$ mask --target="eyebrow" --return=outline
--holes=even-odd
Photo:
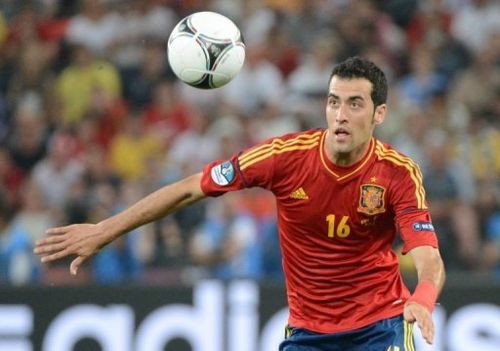
[[[364,101],[365,99],[360,95],[355,95],[350,97],[346,100],[351,101],[360,100]],[[340,99],[340,97],[339,96],[335,94],[330,92],[328,95],[328,98]]]

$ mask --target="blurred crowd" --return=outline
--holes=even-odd
[[[34,0],[30,1],[2,0],[0,7],[0,284],[136,283],[153,284],[190,282],[201,277],[269,279],[282,279],[273,197],[265,191],[250,190],[206,200],[162,220],[140,228],[103,249],[76,278],[68,278],[67,261],[43,267],[32,253],[33,242],[41,238],[48,227],[77,222],[97,222],[119,211],[159,187],[201,170],[207,162],[223,158],[269,137],[305,129],[324,127],[325,96],[332,65],[351,55],[367,56],[386,71],[390,85],[388,118],[376,135],[413,158],[422,167],[426,192],[447,270],[488,272],[500,278],[500,3],[495,0],[307,0]],[[175,23],[187,14],[202,10],[218,11],[232,18],[241,29],[247,48],[244,68],[229,85],[213,91],[198,90],[178,82],[166,62],[166,40]],[[412,270],[403,258],[403,269]]]

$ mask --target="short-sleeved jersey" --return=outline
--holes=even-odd
[[[392,248],[397,231],[402,235],[404,254],[416,246],[429,245],[436,248],[438,244],[426,203],[421,172],[412,160],[372,137],[366,155],[357,163],[348,167],[340,167],[333,164],[325,154],[324,145],[327,130],[312,130],[271,139],[235,155],[229,160],[213,162],[204,168],[201,183],[202,190],[208,196],[218,196],[230,191],[256,186],[265,188],[274,193],[277,204],[277,217],[290,314],[288,324],[321,333],[330,333],[356,329],[402,313],[404,303],[410,295],[401,278],[397,257]]]

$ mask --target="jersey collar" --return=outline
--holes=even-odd
[[[375,145],[374,137],[371,138],[368,150],[363,157],[363,158],[354,164],[346,167],[336,165],[329,160],[324,147],[326,136],[329,130],[325,130],[321,138],[319,150],[320,154],[320,158],[323,165],[327,172],[331,174],[336,180],[341,181],[348,178],[353,175],[357,174],[368,162],[373,154]]]

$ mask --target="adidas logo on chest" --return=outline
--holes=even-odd
[[[299,188],[295,190],[291,193],[289,197],[295,199],[303,200],[307,200],[310,198],[302,187],[299,187]]]

